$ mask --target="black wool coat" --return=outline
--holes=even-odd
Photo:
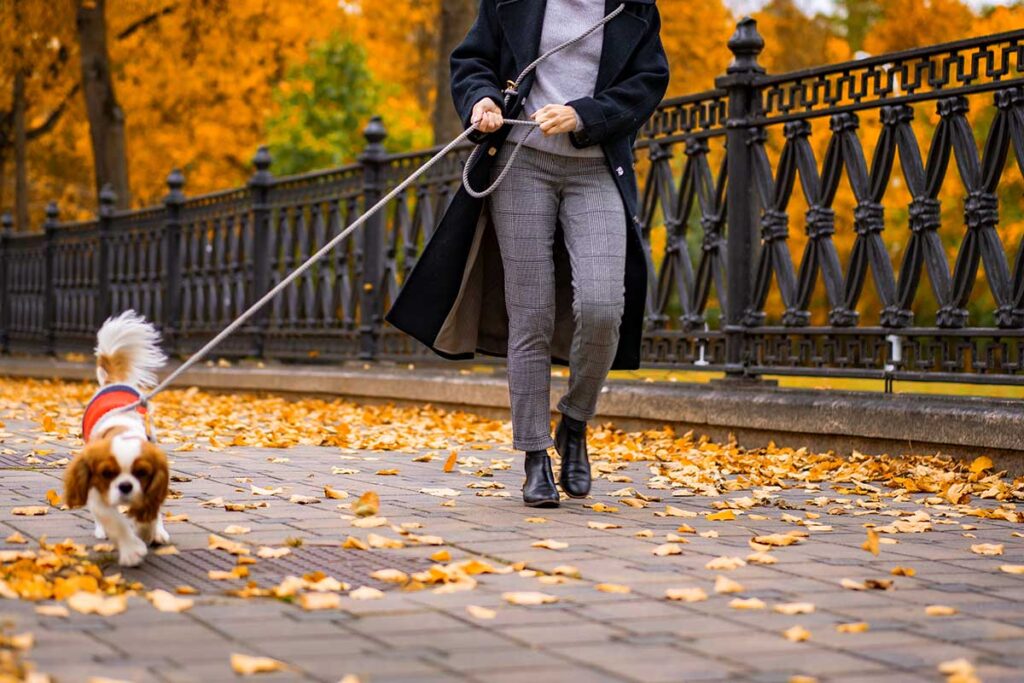
[[[606,24],[594,96],[561,103],[574,107],[582,122],[582,130],[569,134],[572,144],[579,148],[600,144],[625,208],[623,219],[628,223],[625,283],[625,305],[614,369],[634,369],[639,366],[645,309],[648,261],[640,232],[637,183],[634,170],[633,144],[638,131],[660,102],[668,85],[668,63],[659,37],[660,17],[653,0],[625,0],[626,9]],[[474,199],[461,187],[449,204],[440,223],[385,318],[447,359],[470,359],[477,353],[506,356],[508,327],[501,260],[486,201]],[[469,33],[451,55],[452,95],[464,125],[469,127],[472,106],[485,96],[503,106],[503,90],[538,54],[546,0],[481,0],[478,16]],[[556,322],[551,348],[552,362],[566,364],[573,332],[571,270],[559,227],[555,240]],[[470,139],[486,146],[469,173],[472,187],[480,190],[488,185],[495,152],[512,130],[509,124],[490,134],[474,133]],[[506,118],[519,118],[534,79],[532,74],[523,81],[516,96],[502,109]],[[605,15],[619,6],[621,0],[605,0]]]

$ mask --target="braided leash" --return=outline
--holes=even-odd
[[[204,358],[218,345],[237,330],[257,312],[376,213],[403,192],[477,129],[476,124],[472,124],[358,218],[324,245],[241,314],[218,334],[210,340],[152,389],[131,404],[115,409],[110,412],[128,412],[140,407],[147,408],[150,400],[169,386],[179,377]],[[528,65],[504,91],[506,107],[517,93],[522,81],[544,61],[553,55],[583,40],[602,27],[625,9],[625,4],[620,4],[617,8],[580,35],[545,52]],[[483,198],[494,192],[508,173],[524,141],[539,124],[534,121],[513,119],[505,119],[503,123],[515,126],[528,126],[532,129],[517,144],[505,166],[490,187],[479,193],[470,187],[468,174],[482,147],[479,143],[473,150],[464,165],[462,179],[465,190],[475,198]]]

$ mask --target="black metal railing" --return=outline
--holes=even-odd
[[[636,145],[644,231],[650,262],[644,358],[649,365],[722,371],[733,377],[786,374],[986,383],[1024,384],[1024,240],[1001,231],[1000,208],[1024,218],[1020,169],[1024,169],[1024,29],[780,75],[767,75],[757,61],[764,44],[752,20],[744,19],[729,43],[734,59],[711,91],[665,101],[639,134]],[[97,324],[116,310],[132,307],[159,323],[171,352],[187,355],[437,150],[387,155],[384,127],[374,118],[365,131],[368,146],[355,164],[320,172],[275,178],[265,147],[254,158],[255,171],[248,186],[187,198],[181,173],[171,172],[163,206],[115,212],[113,195],[103,192],[96,220],[61,224],[56,205],[49,204],[42,233],[13,233],[8,215],[0,228],[0,350],[57,353],[90,349]],[[422,359],[425,350],[381,320],[456,188],[469,148],[457,149],[368,223],[360,233],[314,267],[220,349],[220,355],[291,359]],[[862,118],[877,137],[868,164]],[[953,182],[963,191],[954,201],[942,189]]]

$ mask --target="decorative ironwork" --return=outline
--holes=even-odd
[[[649,283],[643,356],[645,364],[722,371],[731,376],[790,374],[1024,384],[1024,241],[1012,245],[1000,226],[1000,202],[1006,198],[1005,168],[1024,174],[1024,29],[781,75],[766,74],[757,60],[765,45],[752,20],[744,19],[728,44],[735,58],[711,90],[665,101],[636,136],[641,195],[638,223],[648,249]],[[383,124],[375,117],[365,129],[367,145],[356,164],[314,173],[275,178],[267,149],[258,150],[247,186],[187,199],[180,171],[170,173],[164,205],[116,213],[112,192],[103,190],[96,220],[61,224],[56,205],[48,206],[43,233],[13,233],[9,214],[0,221],[0,349],[11,351],[86,351],[98,324],[109,314],[131,306],[159,323],[172,352],[187,353],[215,333],[437,150],[387,155]],[[302,360],[388,359],[406,361],[425,358],[424,347],[383,324],[382,317],[456,192],[469,146],[457,149],[365,225],[363,231],[305,274],[222,348],[220,354]],[[962,222],[939,196],[947,180],[963,188]],[[878,134],[870,150],[861,123],[878,120]],[[933,106],[935,118],[919,120]]]

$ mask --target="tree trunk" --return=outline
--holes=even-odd
[[[28,203],[28,184],[26,154],[27,149],[26,127],[25,74],[20,65],[16,68],[14,82],[13,122],[14,128],[15,187],[15,231],[26,231],[30,230]]]
[[[78,0],[77,23],[83,80],[83,89],[90,126],[90,133],[94,159],[97,200],[101,189],[109,183],[116,194],[116,207],[122,209],[129,208],[130,196],[125,140],[125,116],[116,99],[110,68],[110,63],[106,40],[105,0]]]
[[[475,0],[441,0],[439,23],[440,27],[435,76],[436,94],[433,116],[434,144],[444,144],[462,132],[461,122],[455,110],[450,93],[450,75],[449,60],[451,53],[466,35],[475,17],[476,4]]]

